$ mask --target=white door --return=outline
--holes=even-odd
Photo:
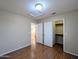
[[[36,25],[36,42],[39,43],[43,44],[43,25],[44,24],[40,23]]]
[[[44,45],[51,47],[53,46],[53,28],[52,30],[53,26],[52,22],[45,22],[44,25]]]

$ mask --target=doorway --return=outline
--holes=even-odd
[[[55,44],[61,44],[63,47],[63,20],[57,20],[54,22],[55,26]]]
[[[35,47],[36,43],[36,24],[35,23],[31,23],[31,45],[34,45]]]

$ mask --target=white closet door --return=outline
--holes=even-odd
[[[43,44],[43,25],[44,24],[41,23],[37,24],[36,29],[36,42],[39,43]]]
[[[53,28],[52,30],[53,26],[52,22],[45,22],[44,25],[44,45],[51,47],[53,46],[53,34],[52,36],[53,32]]]

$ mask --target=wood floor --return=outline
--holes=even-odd
[[[57,44],[53,46],[55,47],[51,48],[40,44],[36,44],[36,47],[30,47],[30,46],[19,50],[9,54],[5,55],[6,56],[10,56],[6,58],[0,58],[1,59],[78,59],[78,57],[76,56],[71,55],[63,52],[63,50],[62,45]]]

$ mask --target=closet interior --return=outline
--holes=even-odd
[[[63,44],[63,20],[59,20],[55,21],[55,43],[62,44]]]

